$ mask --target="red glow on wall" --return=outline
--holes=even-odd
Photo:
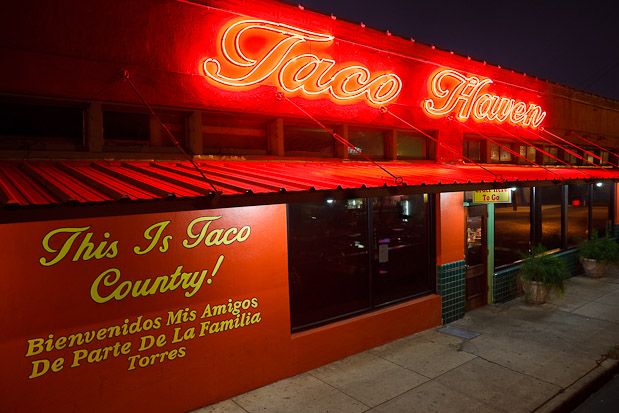
[[[508,97],[488,93],[483,89],[494,83],[492,79],[475,76],[468,76],[450,69],[440,69],[430,77],[428,85],[430,97],[423,101],[423,109],[431,117],[442,117],[454,114],[456,119],[464,122],[470,118],[483,122],[503,123],[507,122],[514,125],[537,128],[546,116],[546,112],[538,105],[521,101]]]
[[[221,35],[217,58],[207,58],[203,63],[203,74],[214,86],[235,90],[245,90],[265,83],[274,85],[287,94],[309,97],[328,97],[341,104],[355,103],[363,100],[372,105],[384,105],[394,100],[400,93],[402,86],[401,78],[392,73],[371,72],[365,65],[348,62],[339,64],[322,50],[331,45],[334,37],[284,24],[261,20],[235,20],[228,24]],[[255,47],[261,44],[265,47]]]

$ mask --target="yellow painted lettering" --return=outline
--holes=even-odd
[[[204,238],[209,227],[212,221],[219,219],[222,216],[218,216],[214,217],[199,217],[190,222],[187,228],[187,234],[189,238],[195,240],[192,244],[188,239],[183,240],[182,245],[186,248],[193,248],[201,243]],[[197,234],[193,232],[193,228],[197,223],[205,222],[201,230]]]
[[[151,241],[149,245],[143,250],[138,246],[135,246],[133,250],[136,255],[141,255],[145,254],[149,252],[158,244],[164,230],[171,221],[163,221],[154,224],[145,230],[143,235],[145,239]],[[160,249],[161,252],[165,252],[167,249],[167,240],[173,238],[170,236],[166,236],[162,241],[164,250]]]
[[[88,230],[90,226],[85,227],[75,228],[72,227],[62,228],[55,229],[46,234],[42,241],[42,245],[45,251],[52,254],[56,254],[53,259],[49,260],[42,256],[39,260],[40,264],[44,266],[51,266],[59,262],[67,255],[73,244],[79,235]],[[51,239],[55,236],[60,234],[71,234],[64,242],[60,249],[54,249],[50,244]]]

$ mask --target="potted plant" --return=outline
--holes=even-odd
[[[540,245],[533,248],[530,253],[523,256],[524,261],[519,270],[519,278],[522,288],[525,302],[532,304],[541,304],[545,303],[548,295],[551,290],[559,297],[565,292],[565,282],[568,276],[567,266],[564,260],[557,256],[547,253],[547,249]]]
[[[619,245],[615,240],[608,237],[598,237],[597,232],[593,232],[592,236],[580,244],[580,255],[584,270],[586,275],[591,277],[598,278],[603,276],[609,262],[614,263],[619,262]]]

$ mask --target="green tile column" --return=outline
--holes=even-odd
[[[437,282],[438,292],[442,299],[442,311],[443,325],[461,318],[464,316],[465,304],[466,296],[465,291],[466,287],[465,282],[465,260],[460,261],[437,266]]]

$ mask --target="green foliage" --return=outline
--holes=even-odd
[[[568,270],[565,261],[561,258],[555,255],[547,253],[547,249],[538,244],[529,254],[523,254],[524,263],[519,270],[519,276],[522,282],[537,282],[542,283],[545,287],[553,291],[557,296],[561,296],[565,292],[566,280],[568,276]]]
[[[615,263],[619,263],[619,245],[615,240],[608,237],[608,236],[600,238],[595,231],[590,238],[581,243],[580,248],[580,257],[600,261],[605,261]]]

